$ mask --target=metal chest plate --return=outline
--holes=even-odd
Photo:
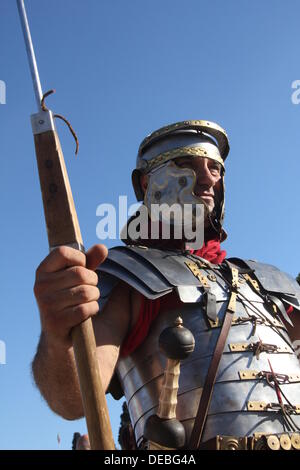
[[[257,371],[270,371],[269,360],[275,372],[293,376],[295,380],[282,385],[282,390],[291,403],[300,403],[300,382],[294,377],[300,376],[300,364],[293,351],[291,343],[284,328],[273,328],[270,322],[275,318],[265,309],[261,298],[244,284],[241,289],[244,297],[251,296],[252,302],[238,297],[235,320],[228,336],[218,372],[203,437],[203,442],[217,435],[229,435],[244,436],[259,432],[284,432],[286,428],[281,415],[276,411],[251,412],[247,406],[248,402],[264,401],[268,403],[277,401],[275,390],[262,378],[257,378]],[[186,360],[182,361],[178,395],[177,416],[185,426],[187,438],[191,433],[207,371],[214,351],[220,328],[210,328],[201,304],[197,303],[182,303],[179,308],[159,315],[152,325],[146,341],[129,357],[121,360],[118,365],[117,372],[127,400],[130,414],[138,443],[142,441],[144,425],[148,417],[157,411],[159,395],[166,363],[166,359],[158,350],[158,339],[161,332],[173,323],[178,314],[182,317],[184,326],[190,329],[194,335],[196,344],[194,352]],[[252,350],[245,349],[235,350],[230,346],[241,344],[254,344],[260,341],[277,346],[278,351],[261,352],[257,358]],[[222,322],[228,301],[221,299],[217,302],[218,319]],[[251,315],[265,318],[264,322],[256,325],[255,333],[253,321],[237,321],[249,317],[249,305]],[[250,380],[242,379],[244,372],[249,372]],[[300,415],[296,415],[293,420],[300,426]],[[251,378],[251,370],[256,373]]]

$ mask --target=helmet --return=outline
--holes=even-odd
[[[151,203],[166,202],[171,205],[173,202],[188,203],[200,202],[206,206],[204,201],[194,195],[193,191],[195,182],[194,170],[187,170],[187,174],[182,178],[185,169],[177,167],[173,160],[182,157],[191,157],[199,156],[212,159],[220,163],[222,169],[221,174],[221,195],[212,213],[208,215],[211,226],[223,241],[227,236],[223,229],[224,209],[225,204],[224,191],[224,175],[225,171],[224,162],[229,152],[229,144],[226,131],[213,122],[198,120],[190,120],[172,124],[156,130],[145,138],[140,145],[137,157],[136,168],[132,174],[132,181],[136,196],[138,201],[143,201],[148,208]],[[140,178],[143,173],[150,176],[149,185],[145,194],[141,186]]]

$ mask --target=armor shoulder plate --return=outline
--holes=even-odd
[[[124,282],[135,289],[149,299],[153,300],[169,293],[175,288],[181,286],[199,286],[199,281],[186,266],[185,263],[188,259],[178,251],[168,251],[150,248],[135,246],[118,246],[110,249],[108,256],[104,263],[100,265],[97,271],[100,279],[101,295],[100,306],[103,306],[110,294],[114,286],[120,281]]]
[[[251,260],[241,260],[237,258],[230,258],[229,261],[238,265],[246,265],[252,272],[264,290],[271,293],[277,294],[287,300],[291,300],[291,304],[298,308],[300,305],[300,286],[294,278],[288,274],[280,270],[275,266]]]

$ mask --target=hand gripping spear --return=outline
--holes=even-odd
[[[43,103],[43,97],[27,16],[23,0],[17,0],[18,8],[22,26],[38,109],[38,113],[31,116],[39,175],[50,250],[61,245],[66,245],[84,251],[81,234],[68,177],[58,135],[55,126],[53,113],[46,109]],[[91,319],[88,319],[72,330],[72,339],[80,385],[83,404],[91,446],[92,450],[110,450],[115,449],[105,396],[101,382],[98,363],[96,355],[96,346],[93,328]]]

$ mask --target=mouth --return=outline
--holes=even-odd
[[[203,194],[199,194],[198,196],[203,199],[208,199],[212,200],[214,199],[214,195],[209,193],[201,193]]]

